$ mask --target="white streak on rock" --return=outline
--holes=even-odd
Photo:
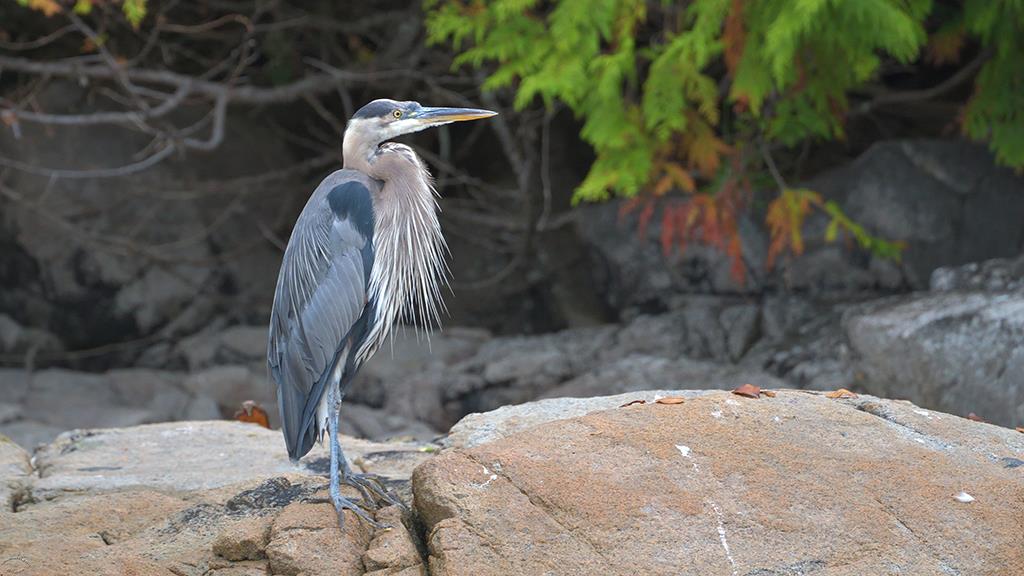
[[[709,503],[713,509],[716,516],[717,524],[717,529],[721,545],[732,568],[732,575],[737,576],[738,574],[735,560],[732,556],[728,542],[724,525],[724,516],[719,506],[713,501],[709,501]]]

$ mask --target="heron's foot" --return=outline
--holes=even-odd
[[[407,510],[405,504],[392,492],[386,486],[385,479],[378,475],[357,473],[346,470],[341,479],[341,483],[356,488],[360,493],[365,503],[373,509],[378,509],[378,501],[382,501],[390,505],[396,506],[403,510]]]
[[[344,510],[350,510],[372,527],[376,529],[388,529],[390,526],[376,521],[367,510],[362,507],[351,500],[341,495],[339,490],[335,489],[331,490],[330,498],[335,508],[337,515],[339,528],[344,530],[345,519]]]

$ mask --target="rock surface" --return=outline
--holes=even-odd
[[[1011,574],[1024,570],[1024,434],[918,408],[912,404],[869,397],[835,400],[810,392],[779,390],[774,397],[750,399],[719,391],[636,391],[614,397],[549,399],[468,417],[454,429],[446,450],[434,457],[432,444],[342,441],[356,468],[383,475],[414,508],[411,516],[392,506],[376,513],[392,530],[374,530],[349,513],[340,531],[330,504],[325,502],[325,452],[319,447],[298,466],[288,463],[279,434],[247,423],[193,422],[69,433],[35,454],[33,469],[24,450],[0,441],[0,486],[15,487],[16,495],[0,513],[0,568],[22,576],[62,574],[213,576],[329,575],[416,576],[456,574],[724,574],[728,575]],[[658,396],[686,397],[682,404],[653,404]]]
[[[960,266],[937,268],[932,274],[929,288],[933,291],[973,290],[978,291],[999,292],[1020,291],[1024,290],[1024,256],[1013,259],[995,259],[979,262],[973,262]]]
[[[3,487],[17,486],[16,512],[11,512],[11,500],[0,514],[0,574],[36,575],[75,574],[210,576],[309,575],[413,574],[423,562],[397,508],[378,511],[378,519],[395,527],[394,531],[375,531],[348,512],[344,530],[339,530],[332,505],[326,499],[326,452],[319,446],[297,466],[289,463],[279,432],[234,422],[192,422],[68,433],[37,453],[30,469],[27,454],[10,442],[0,441],[0,496],[10,497]],[[410,443],[378,444],[346,438],[342,443],[356,470],[378,474],[408,500],[408,479],[414,466],[432,456],[428,446]]]
[[[876,394],[908,398],[916,403],[948,411],[973,412],[988,420],[1011,427],[1024,425],[1024,309],[1024,295],[1017,293],[943,292],[933,294],[875,302],[850,310],[844,320],[850,344],[857,357],[856,365],[864,375],[864,387]]]
[[[972,574],[987,575],[1024,573],[1024,466],[1024,434],[922,409],[911,404],[868,397],[836,401],[809,392],[781,391],[773,398],[749,399],[723,392],[701,395],[675,405],[645,404],[614,409],[536,426],[472,448],[449,451],[417,468],[413,480],[417,508],[427,527],[431,575],[543,574],[756,575]]]

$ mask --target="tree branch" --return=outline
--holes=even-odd
[[[971,78],[984,64],[991,56],[990,52],[982,51],[976,58],[944,81],[937,85],[927,89],[895,92],[884,94],[861,104],[850,112],[848,116],[853,117],[864,115],[881,106],[896,104],[917,102],[934,99],[950,91]]]
[[[408,71],[396,70],[373,72],[353,72],[335,69],[325,73],[308,76],[298,81],[278,87],[264,87],[248,86],[236,87],[169,71],[146,69],[128,69],[123,71],[128,80],[175,87],[188,86],[192,93],[215,98],[225,94],[231,102],[257,105],[293,102],[309,94],[318,94],[332,90],[344,82],[364,82],[408,75]],[[43,62],[23,58],[0,56],[0,70],[4,70],[68,78],[112,79],[117,75],[106,66],[84,65],[63,61]]]

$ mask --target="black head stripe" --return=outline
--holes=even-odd
[[[365,105],[356,112],[352,117],[354,119],[376,118],[385,116],[389,114],[395,109],[399,107],[399,103],[392,100],[384,99],[377,99]]]

